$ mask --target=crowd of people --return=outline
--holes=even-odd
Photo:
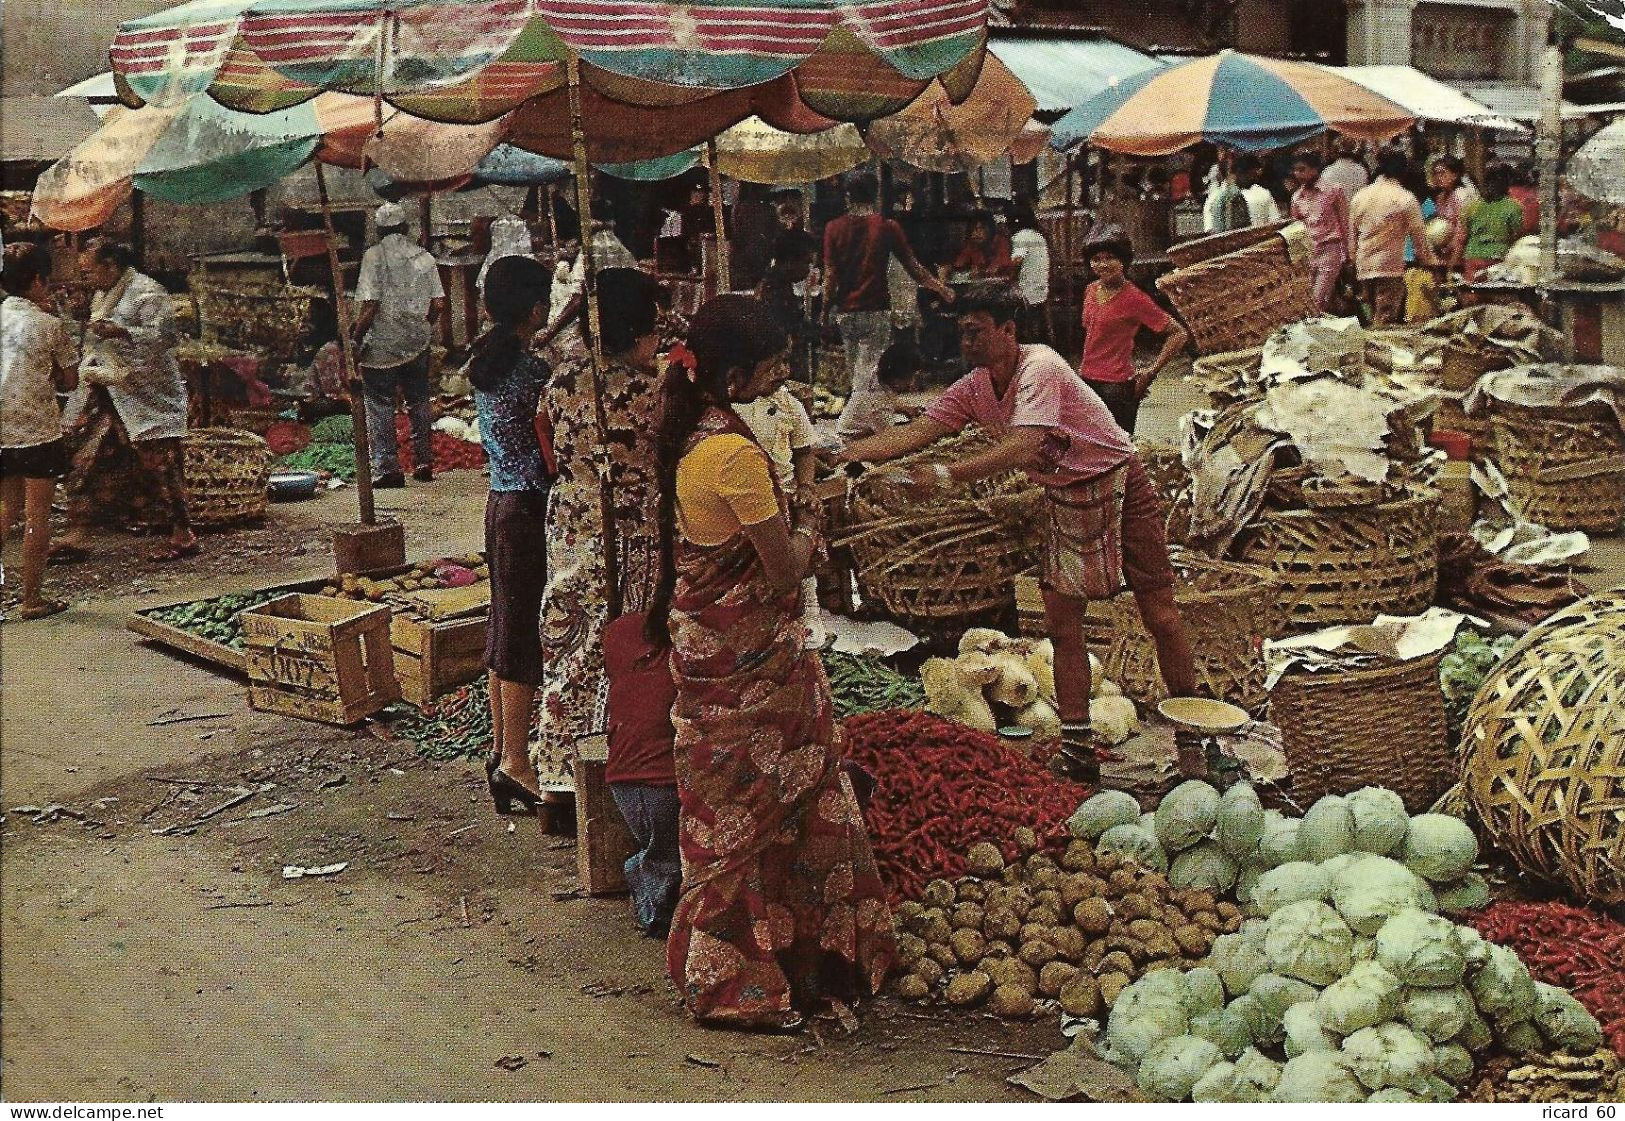
[[[1131,442],[1132,413],[1101,399],[1127,385],[1131,402],[1186,341],[1183,330],[1125,277],[1133,249],[1117,236],[1089,246],[1098,277],[1087,296],[1084,376],[1042,340],[1021,267],[1045,248],[979,220],[952,284],[918,263],[902,224],[879,214],[873,176],[848,179],[846,211],[826,226],[821,246],[800,233],[799,213],[781,215],[785,236],[758,292],[716,295],[684,325],[668,314],[669,296],[655,277],[626,267],[595,268],[603,360],[546,358],[550,274],[521,249],[492,259],[483,286],[490,327],[473,346],[469,367],[492,471],[486,521],[493,590],[488,647],[494,739],[486,769],[497,810],[530,810],[572,783],[572,760],[589,737],[608,740],[607,782],[638,849],[624,865],[636,924],[666,942],[669,972],[687,1008],[703,1024],[775,1031],[797,1028],[809,1013],[874,992],[894,956],[890,917],[863,823],[859,782],[847,770],[820,649],[812,568],[820,548],[818,503],[811,498],[817,436],[801,403],[787,389],[799,317],[785,315],[786,292],[820,266],[823,303],[852,363],[854,398],[823,453],[829,466],[885,464],[975,422],[996,440],[991,449],[906,479],[913,496],[1015,469],[1044,486],[1046,619],[1056,644],[1060,769],[1085,781],[1099,780],[1081,619],[1086,602],[1129,586],[1156,641],[1171,693],[1195,691],[1191,644],[1177,609],[1160,505]],[[893,262],[950,308],[967,374],[912,420],[895,408],[923,366],[914,338],[894,333],[888,272]],[[1136,371],[1130,355],[1141,329],[1165,340],[1154,364]],[[570,328],[591,340],[582,308]]]
[[[1097,229],[1082,251],[1093,278],[1075,309],[1084,342],[1075,366],[1054,350],[1050,248],[1029,205],[969,215],[963,244],[928,267],[915,251],[909,203],[883,214],[877,178],[861,171],[844,181],[845,210],[813,235],[799,199],[780,199],[755,292],[715,295],[685,324],[660,279],[638,267],[603,210],[587,222],[598,316],[588,316],[586,253],[553,269],[536,259],[523,221],[499,218],[479,284],[486,323],[465,364],[491,469],[484,527],[493,594],[486,652],[494,739],[484,768],[497,812],[530,812],[574,789],[573,763],[587,740],[607,738],[609,787],[639,849],[625,864],[637,925],[666,942],[669,970],[687,1008],[704,1024],[786,1031],[826,1005],[875,991],[892,961],[892,928],[821,662],[814,562],[822,546],[812,486],[818,439],[803,405],[785,388],[824,331],[838,335],[852,391],[824,454],[831,465],[881,465],[976,423],[994,444],[954,462],[913,470],[905,484],[915,497],[1018,469],[1046,493],[1042,531],[1045,624],[1055,647],[1060,770],[1084,781],[1099,781],[1082,619],[1088,601],[1131,589],[1172,696],[1196,692],[1191,642],[1177,607],[1161,508],[1132,442],[1140,405],[1155,378],[1188,345],[1187,331],[1130,278],[1135,248],[1119,230]],[[81,341],[50,301],[48,254],[29,244],[6,248],[0,467],[6,531],[25,525],[21,615],[33,619],[62,609],[41,590],[56,480],[68,477],[69,549],[85,548],[77,513],[96,458],[123,451],[147,477],[170,536],[164,558],[196,552],[179,471],[187,407],[168,295],[115,242],[95,240],[78,263],[94,294]],[[1434,160],[1431,227],[1402,152],[1381,150],[1371,173],[1349,146],[1326,166],[1315,152],[1291,154],[1289,196],[1277,199],[1255,155],[1220,162],[1203,209],[1214,232],[1295,217],[1309,232],[1316,301],[1330,309],[1356,281],[1376,323],[1403,316],[1408,269],[1486,268],[1528,227],[1531,211],[1510,168],[1491,164],[1479,193],[1452,158]],[[363,257],[354,328],[377,486],[404,486],[394,427],[397,393],[407,402],[419,480],[430,480],[429,339],[446,302],[431,257],[405,235],[405,212],[389,203],[374,214],[379,238]],[[952,324],[964,375],[915,416],[900,401],[925,367],[917,324],[924,291]],[[76,440],[66,440],[57,394],[73,391]],[[1146,339],[1159,342],[1149,362],[1134,357]]]

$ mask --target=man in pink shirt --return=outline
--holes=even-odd
[[[911,423],[848,445],[841,454],[847,462],[885,462],[910,454],[973,422],[995,439],[993,448],[955,462],[914,469],[909,484],[917,496],[1021,468],[1046,490],[1043,575],[1046,629],[1054,645],[1056,689],[1062,724],[1062,762],[1080,780],[1097,781],[1099,769],[1089,722],[1090,672],[1082,628],[1087,600],[1113,597],[1126,580],[1156,647],[1164,679],[1173,696],[1190,695],[1196,690],[1192,647],[1174,598],[1175,575],[1168,556],[1162,507],[1129,438],[1102,401],[1051,347],[1018,343],[1019,295],[1007,284],[989,281],[961,295],[956,304],[962,354],[973,369]]]
[[[1366,287],[1374,327],[1402,322],[1405,302],[1405,250],[1407,238],[1413,243],[1418,265],[1430,268],[1438,266],[1430,245],[1418,200],[1401,182],[1408,166],[1404,153],[1390,148],[1379,155],[1377,180],[1356,194],[1350,204],[1350,218],[1354,240],[1354,260],[1357,279]]]
[[[1291,202],[1291,215],[1307,227],[1313,247],[1310,263],[1315,301],[1321,312],[1328,310],[1347,259],[1350,222],[1349,201],[1340,188],[1324,184],[1322,177],[1322,160],[1316,152],[1302,152],[1294,158],[1293,176],[1298,185]]]

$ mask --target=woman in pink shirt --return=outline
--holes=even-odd
[[[1083,352],[1078,373],[1107,406],[1118,425],[1132,436],[1136,425],[1138,408],[1158,373],[1187,344],[1189,334],[1138,287],[1128,280],[1126,271],[1134,256],[1131,242],[1121,235],[1093,239],[1084,246],[1084,256],[1097,279],[1086,287],[1082,303]],[[1145,371],[1136,371],[1132,360],[1136,338],[1141,328],[1165,337],[1161,351]]]

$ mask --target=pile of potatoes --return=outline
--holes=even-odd
[[[996,845],[981,841],[967,852],[967,875],[955,882],[939,879],[927,883],[922,899],[897,906],[899,972],[892,991],[903,998],[925,1000],[940,992],[949,1005],[967,1008],[983,1006],[1003,1018],[1034,1016],[1043,1001],[1054,1001],[1069,1015],[1100,1019],[1130,982],[1155,969],[1184,968],[1206,957],[1217,936],[1238,930],[1242,917],[1238,907],[1205,891],[1173,889],[1164,874],[1140,866],[1112,852],[1097,853],[1089,841],[1073,839],[1058,860],[1043,852],[1033,831],[1023,827],[1013,837],[1021,858],[1008,865]]]

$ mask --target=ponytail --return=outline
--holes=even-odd
[[[669,613],[676,586],[676,485],[678,465],[708,408],[729,406],[733,391],[746,382],[760,363],[784,352],[789,338],[764,304],[752,297],[728,293],[711,299],[694,315],[686,348],[676,351],[664,377],[662,417],[657,452],[659,492],[660,563],[659,581],[647,612],[645,632],[648,643],[660,649],[670,645]]]
[[[519,326],[550,296],[551,277],[547,269],[530,257],[512,256],[500,258],[492,263],[485,277],[484,302],[493,325],[472,342],[466,370],[471,383],[479,390],[490,391],[516,366],[523,356],[524,349],[518,334]]]

